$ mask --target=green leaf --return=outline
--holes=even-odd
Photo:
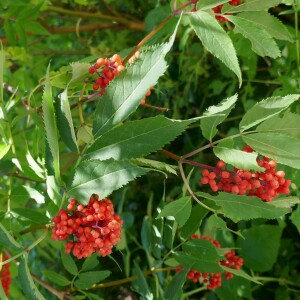
[[[95,253],[90,256],[91,257],[86,258],[82,266],[81,270],[84,271],[88,271],[95,268],[95,267],[99,265],[99,263],[98,259],[99,255],[96,253]]]
[[[12,215],[17,218],[21,218],[20,219],[32,224],[35,224],[39,225],[43,224],[47,224],[51,221],[45,215],[39,212],[35,209],[27,208],[15,208],[11,210]]]
[[[161,211],[158,215],[157,218],[165,217],[169,216],[173,216],[178,224],[182,226],[185,224],[188,219],[190,215],[192,206],[191,204],[191,200],[189,196],[185,197],[183,197],[170,203],[169,203],[163,207]]]
[[[275,198],[273,201],[268,203],[270,205],[277,206],[275,207],[287,208],[291,208],[297,204],[300,203],[300,199],[299,198],[294,196],[290,196],[290,197],[279,198]]]
[[[3,300],[8,300],[8,299],[3,288],[2,283],[0,286],[0,299]]]
[[[300,144],[300,140],[283,134],[273,133],[253,133],[243,137],[244,141],[249,145],[256,151],[263,155],[275,160],[279,163],[281,163],[291,167],[299,169],[300,167],[300,154],[299,150]]]
[[[22,247],[11,235],[1,223],[0,224],[0,245],[2,245],[9,249],[15,250],[19,250],[23,248]]]
[[[44,270],[43,272],[42,270],[43,275],[49,280],[54,283],[60,286],[67,286],[71,284],[71,282],[64,276],[56,272],[48,270]]]
[[[178,225],[176,221],[175,221],[173,217],[166,217],[164,224],[163,233],[163,244],[164,244],[166,248],[171,249],[173,248],[173,244],[174,240]]]
[[[217,261],[208,260],[205,258],[196,257],[186,253],[182,252],[175,252],[174,255],[175,260],[185,267],[202,272],[215,273],[222,272],[222,269]]]
[[[11,198],[14,202],[19,204],[20,205],[21,203],[25,205],[29,199],[34,199],[38,204],[42,204],[45,203],[45,199],[43,195],[40,192],[33,188],[23,185],[25,186],[19,186],[14,188],[11,193]]]
[[[125,124],[114,129],[99,137],[87,150],[85,156],[90,159],[98,159],[103,160],[111,158],[118,160],[141,157],[147,155],[152,152],[161,149],[166,144],[173,140],[186,129],[189,124],[196,120],[186,120],[184,121],[168,119],[163,116],[157,116],[155,117],[147,118],[140,120],[125,123]]]
[[[10,20],[6,19],[5,19],[4,23],[5,35],[7,38],[11,46],[15,46],[16,44],[16,40],[15,35],[16,37],[16,32],[14,24],[14,22]],[[2,90],[2,85],[1,88]]]
[[[209,211],[201,205],[198,204],[192,207],[190,217],[181,229],[181,237],[184,239],[188,239],[194,233],[199,229],[201,223],[204,218],[208,213]]]
[[[231,111],[235,104],[237,100],[237,94],[235,94],[235,95],[224,100],[216,106],[211,106],[204,112],[203,116],[207,117],[202,119],[200,124],[203,136],[210,141],[211,141],[213,137],[217,134],[217,130],[216,127],[224,121],[227,117]]]
[[[8,144],[2,143],[4,142],[0,140],[0,160],[5,156],[10,149],[10,145]]]
[[[157,83],[158,78],[163,75],[167,68],[167,64],[164,58],[171,48],[173,44],[180,20],[180,18],[175,29],[175,30],[168,43],[159,46],[142,53],[139,59],[136,60],[132,65],[128,67],[112,81],[110,85],[108,86],[105,94],[98,103],[96,108],[93,132],[96,137],[105,133],[124,120],[132,113],[136,110],[149,88]]]
[[[151,227],[150,238],[150,248],[152,253],[155,258],[160,259],[161,257],[162,252],[163,248],[163,240],[164,220],[162,217],[158,218],[158,215],[162,209],[163,201],[161,201],[157,208],[153,218],[151,219],[150,223]]]
[[[92,143],[93,141],[93,137],[92,128],[89,126],[84,124],[78,129],[77,134],[78,143],[80,144],[82,142],[86,144]]]
[[[107,271],[93,271],[89,272],[81,273],[78,275],[78,279],[75,281],[74,285],[80,289],[87,289],[93,286],[94,284],[99,282],[110,276],[111,272],[106,270]]]
[[[217,6],[228,2],[228,0],[202,0],[197,3],[197,10],[204,10],[216,7]],[[187,2],[183,3],[184,4]]]
[[[277,44],[270,34],[263,28],[259,25],[240,16],[241,15],[235,16],[227,16],[226,14],[226,18],[234,24],[234,33],[238,33],[242,34],[245,38],[249,39],[252,45],[252,50],[256,53],[261,56],[268,56],[272,58],[276,58],[282,55],[281,54]]]
[[[111,159],[106,161],[94,160],[84,161],[76,168],[71,185],[68,191],[69,196],[80,200],[80,203],[87,204],[92,193],[98,194],[100,199],[104,198],[116,190],[120,188],[132,180],[147,173],[148,169],[141,168],[126,161],[115,161]]]
[[[280,115],[276,115],[263,122],[257,126],[256,131],[259,132],[273,132],[280,133],[300,139],[300,115],[298,114],[291,113],[287,111],[281,116]]]
[[[26,299],[35,300],[45,300],[45,299],[36,286],[31,276],[30,271],[27,264],[28,260],[28,255],[26,254],[19,264],[18,273],[18,277],[20,284],[21,287],[26,297]]]
[[[284,97],[280,96],[276,96],[264,99],[256,104],[246,112],[242,119],[240,123],[240,128],[242,132],[260,123],[265,120],[266,120],[279,113],[285,109],[294,102],[298,100],[300,96],[299,94],[292,94]]]
[[[153,294],[150,292],[146,279],[139,266],[136,262],[135,264],[135,267],[133,273],[135,275],[137,275],[137,278],[132,281],[132,286],[134,290],[135,291],[142,296],[140,299],[145,299],[150,300],[154,299]]]
[[[214,261],[219,260],[223,257],[218,254],[218,253],[215,246],[209,241],[205,240],[197,239],[193,240],[191,240],[183,244],[182,248],[183,248],[184,252],[191,255],[192,256],[200,259],[203,258],[207,261],[211,261],[216,262]]]
[[[186,280],[186,277],[189,271],[190,270],[186,268],[175,274],[175,275],[167,286],[164,292],[164,298],[162,299],[169,300],[175,300],[180,299],[182,293],[182,289],[184,284]]]
[[[219,59],[231,70],[236,74],[239,80],[240,86],[242,82],[242,77],[235,49],[231,40],[228,35],[223,28],[215,18],[207,13],[203,11],[198,11],[189,15],[192,27],[206,49]]]
[[[221,192],[215,196],[202,192],[198,192],[197,195],[204,198],[214,202],[217,205],[221,207],[222,211],[226,217],[230,218],[232,221],[237,222],[241,220],[248,220],[258,218],[273,219],[278,218],[288,213],[289,209],[284,208],[280,208],[273,206],[269,205],[257,197],[253,196],[250,197]]]
[[[273,266],[276,261],[280,244],[280,240],[282,232],[282,228],[280,226],[268,225],[260,225],[258,226],[254,226],[248,229],[242,230],[242,234],[245,239],[238,238],[238,247],[240,248],[239,252],[240,256],[244,258],[244,265],[249,268],[255,271],[263,272],[271,270]]]
[[[250,153],[243,151],[239,150],[217,146],[213,148],[214,154],[220,159],[229,164],[242,170],[264,171],[265,169],[259,166],[257,163],[256,159],[258,155],[258,153],[252,152],[254,153]]]
[[[290,217],[290,219],[292,222],[296,227],[299,233],[300,233],[300,206],[298,203],[297,209],[293,211],[293,212]]]
[[[42,109],[43,107],[43,115],[46,133],[47,140],[53,160],[53,165],[56,179],[60,182],[61,181],[60,177],[59,156],[58,134],[56,120],[54,107],[50,82],[49,76],[50,64],[47,70],[45,81],[45,86],[43,96]]]
[[[68,82],[68,86],[75,83],[84,81],[88,75],[89,67],[91,66],[89,63],[85,62],[74,62],[70,64],[72,69],[72,77],[69,83]]]
[[[257,284],[262,284],[254,278],[248,275],[247,273],[240,269],[241,270],[236,270],[231,268],[225,267],[227,266],[220,265],[221,267],[224,271],[229,272],[235,275],[236,276],[238,276],[244,278]]]
[[[77,275],[78,273],[78,269],[75,263],[70,254],[66,254],[64,251],[64,249],[62,246],[61,255],[61,260],[65,269],[71,274],[73,275]]]
[[[136,164],[143,167],[148,167],[152,169],[161,170],[159,171],[167,172],[172,174],[177,175],[176,169],[179,168],[175,165],[170,165],[166,163],[148,159],[142,158],[138,158],[136,159],[132,159],[131,161]]]
[[[255,12],[245,12],[238,14],[238,16],[244,19],[246,19],[254,23],[262,28],[267,32],[273,37],[280,40],[284,40],[288,41],[293,42],[293,38],[285,25],[282,24],[280,20],[265,11],[257,11]]]
[[[57,120],[57,124],[60,135],[63,141],[70,150],[74,152],[78,152],[78,147],[76,142],[76,138],[74,128],[71,112],[69,103],[68,99],[67,90],[66,88],[60,95],[59,99],[57,99],[55,105]]]
[[[257,0],[244,0],[241,4],[236,6],[232,6],[228,4],[223,5],[222,13],[234,13],[244,11],[258,11],[267,10],[271,7],[272,7],[276,6],[280,4],[280,0],[263,0],[265,1]]]

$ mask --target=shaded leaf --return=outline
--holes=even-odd
[[[134,290],[142,296],[140,299],[145,299],[150,300],[154,299],[153,295],[150,291],[145,277],[137,263],[135,265],[134,272],[133,270],[134,275],[137,275],[137,278],[132,281],[132,285]]]
[[[38,289],[34,283],[27,264],[28,261],[27,254],[21,261],[19,265],[18,272],[18,280],[19,278],[20,285],[26,297],[26,299],[35,300],[45,300],[45,299]]]
[[[56,272],[49,270],[45,270],[41,272],[43,273],[43,275],[49,280],[54,283],[60,286],[67,286],[71,284],[71,281],[70,281],[64,276]]]
[[[299,233],[300,233],[300,206],[298,203],[297,209],[291,214],[290,219],[292,222],[296,227]]]
[[[47,217],[43,214],[39,212],[35,209],[27,208],[15,208],[11,210],[12,215],[16,216],[15,217],[33,224],[38,224],[36,225],[44,224],[48,224],[50,221],[48,217]]]
[[[0,244],[4,246],[9,249],[15,250],[19,250],[23,248],[22,247],[11,235],[1,223],[0,224]]]
[[[222,13],[229,13],[227,12],[234,13],[244,11],[258,11],[267,10],[271,7],[272,7],[276,6],[280,4],[280,0],[263,0],[265,1],[257,0],[245,0],[240,4],[236,6],[231,6],[233,5],[226,4],[223,6]]]
[[[66,254],[64,251],[64,250],[62,247],[61,254],[61,260],[63,264],[63,265],[68,272],[73,275],[77,275],[78,273],[78,269],[75,263],[70,254]]]
[[[111,273],[111,272],[106,270],[104,271],[92,271],[78,274],[78,279],[74,282],[75,286],[81,289],[87,289],[91,287],[96,283],[97,283],[103,280],[108,277]]]
[[[179,199],[169,203],[164,206],[161,211],[158,215],[157,218],[165,217],[168,216],[173,216],[178,224],[182,226],[185,224],[189,217],[191,212],[191,200],[189,196],[185,197],[183,197]]]
[[[246,238],[244,239],[238,238],[238,247],[240,248],[239,252],[240,256],[244,258],[244,265],[249,268],[255,271],[263,272],[271,270],[273,266],[276,261],[280,244],[280,240],[282,232],[282,228],[280,226],[268,225],[262,225],[254,226],[248,229],[242,230],[242,235]]]
[[[180,299],[180,297],[182,293],[182,289],[184,284],[186,280],[186,277],[189,271],[187,268],[186,268],[175,274],[175,275],[167,286],[164,292],[164,299],[167,300],[175,300]]]

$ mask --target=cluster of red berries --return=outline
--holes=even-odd
[[[222,274],[224,274],[226,280],[233,278],[234,276],[231,272],[209,273],[201,272],[194,270],[190,270],[187,275],[187,279],[191,280],[196,283],[200,280],[206,285],[207,289],[216,289],[222,285]],[[219,264],[227,267],[232,269],[239,270],[243,265],[244,260],[236,255],[235,250],[229,250],[225,255],[226,260],[219,261]],[[221,247],[218,241],[206,236],[193,234],[190,239],[198,239],[207,240],[214,244],[215,247],[219,248]]]
[[[215,192],[220,191],[231,192],[234,194],[253,196],[257,196],[259,198],[268,202],[272,201],[277,196],[280,194],[290,194],[289,186],[291,185],[291,181],[284,178],[286,173],[282,170],[276,171],[277,162],[266,157],[257,158],[257,164],[266,170],[262,172],[254,172],[242,170],[234,167],[234,171],[229,171],[224,169],[226,165],[224,161],[218,161],[216,165],[211,172],[207,169],[202,170],[202,177],[200,181],[203,184],[209,184],[211,189]],[[246,152],[253,152],[253,149],[248,145],[242,150]]]
[[[213,8],[212,8],[215,14],[221,14],[222,9],[223,5],[224,4],[222,4],[217,6]],[[227,3],[232,6],[236,6],[242,3],[242,0],[231,0]],[[229,20],[225,17],[221,16],[215,16],[216,19],[221,22],[225,22]]]
[[[8,264],[3,265],[2,269],[0,272],[0,277],[3,288],[7,297],[11,296],[9,291],[10,285],[12,280],[10,270],[10,263],[6,263]],[[3,261],[7,260],[9,257],[6,255],[3,256]]]
[[[78,259],[91,256],[95,251],[102,256],[105,256],[111,254],[113,246],[119,242],[121,237],[121,229],[123,222],[119,215],[114,213],[114,208],[112,202],[108,199],[99,200],[98,195],[92,195],[87,205],[80,204],[74,199],[70,200],[66,210],[62,209],[58,212],[58,215],[53,218],[54,226],[52,230],[52,239],[61,240],[66,240],[70,237],[72,241],[68,241],[65,246],[65,252],[68,253],[72,252]]]
[[[116,75],[124,70],[124,68],[121,57],[117,54],[116,54],[109,58],[99,58],[94,65],[89,68],[89,73],[92,74],[97,74],[98,76],[93,86],[93,90],[98,91],[101,87],[101,95],[103,95],[108,84],[113,80]]]

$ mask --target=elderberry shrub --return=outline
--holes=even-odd
[[[221,14],[222,8],[223,8],[223,4],[217,6],[213,8],[212,8],[215,14]],[[242,0],[232,0],[227,3],[232,6],[236,6],[242,3]],[[229,20],[225,17],[221,16],[215,16],[216,19],[220,22],[225,22]]]
[[[3,265],[1,270],[0,273],[0,277],[3,289],[7,297],[11,296],[10,295],[10,291],[9,290],[11,283],[12,280],[10,270],[10,263],[6,263],[8,264]],[[3,261],[7,260],[9,257],[6,255],[3,256]]]
[[[112,253],[112,247],[120,241],[121,237],[121,229],[123,222],[119,215],[114,213],[114,208],[111,200],[107,199],[99,200],[98,195],[92,195],[87,205],[80,204],[74,199],[70,199],[67,210],[61,209],[58,213],[58,215],[53,218],[54,226],[52,230],[53,233],[51,237],[55,240],[65,240],[69,239],[65,246],[65,251],[68,255],[72,251],[73,255],[79,259],[91,256],[95,251],[103,257]]]
[[[200,181],[203,185],[208,184],[213,192],[222,191],[229,192],[229,193],[252,196],[256,196],[261,199],[268,202],[272,201],[277,195],[282,194],[286,195],[290,193],[289,186],[291,185],[291,181],[284,178],[285,176],[285,172],[281,170],[276,170],[277,161],[271,160],[267,157],[263,157],[257,160],[258,165],[266,169],[262,172],[254,172],[242,170],[234,167],[234,171],[223,170],[226,166],[225,162],[219,160],[218,162],[211,172],[207,169],[202,170],[202,177]],[[244,147],[243,151],[248,152],[253,152],[254,150],[248,145]]]
[[[226,280],[233,278],[235,276],[230,272],[225,272],[227,271],[217,273],[213,273],[201,272],[194,270],[190,270],[186,278],[196,283],[200,280],[209,290],[219,288],[222,284],[222,275],[224,274]],[[236,255],[235,250],[229,250],[225,255],[226,260],[219,261],[219,264],[227,267],[232,269],[239,270],[243,265],[244,260]],[[215,247],[220,248],[221,246],[218,241],[206,236],[193,234],[190,239],[198,239],[207,240],[211,242]]]

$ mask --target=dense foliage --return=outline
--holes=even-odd
[[[0,299],[222,299],[300,299],[299,255],[300,209],[299,191],[300,183],[300,49],[298,15],[300,4],[297,0],[183,0],[161,1],[31,0],[0,0],[1,21],[0,82],[0,263]]]

